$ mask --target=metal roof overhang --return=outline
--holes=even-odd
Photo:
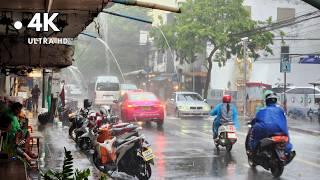
[[[4,23],[0,23],[0,67],[14,67],[21,66],[34,67],[59,68],[68,66],[72,64],[72,57],[74,50],[73,46],[56,44],[52,45],[48,45],[34,44],[30,45],[26,42],[26,38],[31,37],[51,37],[74,38],[88,26],[107,4],[108,0],[0,0],[0,19],[10,19],[11,23],[9,32],[8,30],[8,25]],[[60,18],[68,24],[59,32],[53,32],[52,30],[48,32],[37,32],[24,27],[19,30],[15,30],[12,26],[13,22],[18,20],[21,21],[25,18],[31,20],[33,13],[39,13],[47,12],[51,13],[55,12],[60,13],[56,20]]]

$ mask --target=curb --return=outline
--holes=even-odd
[[[320,131],[315,131],[303,129],[294,127],[288,127],[289,129],[290,130],[302,133],[311,135],[320,136]]]

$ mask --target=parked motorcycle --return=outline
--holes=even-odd
[[[150,164],[154,164],[154,156],[151,148],[149,143],[145,139],[143,135],[139,135],[138,131],[139,127],[136,126],[131,124],[120,128],[112,128],[108,130],[114,138],[110,139],[110,135],[103,143],[99,137],[96,145],[96,149],[93,155],[93,161],[97,168],[102,172],[109,173],[109,171],[113,171],[118,170],[119,172],[123,172],[132,176],[135,176],[140,179],[150,179],[152,171]]]
[[[77,134],[82,132],[82,129],[80,132],[79,129],[85,127],[83,126],[87,126],[87,124],[85,125],[89,111],[88,109],[81,109],[76,112],[69,114],[69,120],[71,124],[69,128],[69,136],[73,139],[75,140],[77,135],[78,137],[79,135],[80,134]]]
[[[291,161],[295,156],[295,151],[292,151],[292,156],[290,159],[285,153],[285,147],[289,140],[288,136],[281,134],[276,134],[270,137],[265,138],[261,140],[260,141],[255,150],[253,153],[250,153],[249,148],[249,138],[251,130],[251,123],[248,123],[250,128],[246,139],[246,150],[248,158],[248,162],[251,167],[253,168],[257,166],[258,165],[262,166],[263,168],[267,170],[271,170],[272,175],[276,178],[281,176],[286,165],[291,162]]]
[[[226,147],[226,149],[229,153],[231,151],[233,146],[236,142],[237,140],[237,136],[236,131],[234,125],[234,123],[230,122],[229,122],[221,125],[218,129],[218,140],[217,138],[214,142],[217,149],[219,149],[219,145],[220,146]]]
[[[80,131],[83,133],[77,133],[79,136],[76,137],[76,141],[80,149],[84,151],[87,151],[94,148],[97,138],[101,138],[100,137],[97,133],[100,127],[104,126],[105,127],[101,129],[109,128],[113,127],[111,126],[120,127],[128,126],[130,124],[125,124],[113,125],[118,122],[118,117],[116,116],[111,116],[109,113],[106,117],[105,114],[96,113],[96,114],[90,116],[90,114],[88,117],[86,122],[82,127],[82,128],[77,129],[76,132]]]

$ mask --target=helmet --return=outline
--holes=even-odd
[[[278,100],[277,94],[270,90],[268,90],[263,94],[265,95],[265,99],[266,105],[274,104],[277,103],[277,98]]]
[[[231,101],[231,96],[229,95],[224,95],[223,98],[223,103],[230,103]]]

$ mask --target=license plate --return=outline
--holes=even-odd
[[[103,99],[108,100],[112,100],[113,98],[113,96],[103,96]]]
[[[233,139],[237,139],[237,137],[235,133],[228,133],[228,138]]]
[[[149,148],[143,152],[142,151],[142,155],[145,161],[148,161],[153,159],[154,157],[154,153],[153,155],[152,149]]]
[[[143,110],[150,110],[151,108],[147,106],[143,107]]]

